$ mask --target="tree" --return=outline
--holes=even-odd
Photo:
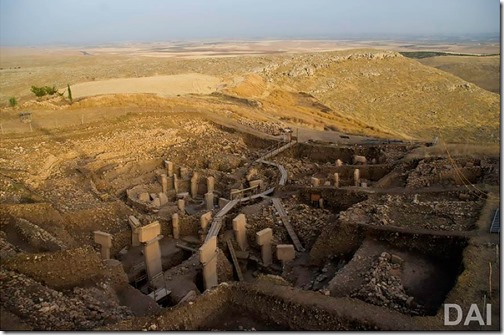
[[[73,101],[71,89],[69,84],[67,84],[68,96],[68,97],[70,101],[71,104]]]
[[[10,107],[15,107],[17,104],[17,99],[15,97],[11,97],[10,99],[9,97],[9,103]]]

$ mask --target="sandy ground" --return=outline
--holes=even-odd
[[[453,42],[441,41],[375,40],[284,40],[238,41],[197,41],[117,44],[94,46],[78,46],[66,47],[52,46],[32,48],[14,47],[0,47],[0,54],[5,57],[10,56],[42,54],[49,55],[73,55],[77,49],[83,54],[92,55],[131,55],[149,57],[201,59],[202,58],[229,57],[244,55],[264,55],[278,53],[318,52],[366,48],[374,48],[398,51],[435,51],[474,54],[500,54],[500,44],[496,42]]]
[[[200,94],[209,94],[215,91],[221,80],[216,77],[194,73],[189,74],[171,75],[147,77],[103,80],[80,83],[72,86],[72,94],[74,98],[78,98],[105,94],[128,93],[153,93],[162,96],[172,96],[191,93]]]

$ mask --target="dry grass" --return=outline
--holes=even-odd
[[[448,144],[440,142],[435,145],[430,147],[420,147],[413,150],[404,157],[405,160],[420,159],[431,157],[472,157],[476,158],[489,157],[500,157],[500,144],[494,144],[483,145],[473,144]]]
[[[448,72],[491,92],[500,93],[500,56],[475,57],[467,56],[438,56],[421,59],[419,60],[422,64],[434,67],[441,70]]]

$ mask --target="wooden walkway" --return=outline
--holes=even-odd
[[[500,210],[498,209],[496,209],[492,220],[490,229],[490,233],[500,233]]]
[[[288,233],[297,251],[301,252],[305,250],[301,244],[291,224],[287,214],[284,209],[282,204],[280,198],[272,198],[272,200],[273,204],[277,211],[282,222],[287,230]]]
[[[236,204],[256,199],[261,197],[266,198],[275,191],[275,186],[263,192],[247,197],[232,200],[221,209],[212,220],[211,226],[206,237],[205,242],[206,242],[213,236],[217,236],[222,225],[223,218]],[[281,173],[281,177],[278,184],[282,186],[286,184],[288,177],[286,169],[282,165],[272,162],[264,160],[270,158],[294,146],[298,142],[292,141],[288,143],[272,150],[260,158],[256,160],[256,162],[277,167]],[[282,220],[288,231],[298,251],[304,250],[286,216],[283,207],[279,198],[273,199],[278,212],[285,216]]]

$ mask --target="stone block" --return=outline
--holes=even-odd
[[[277,259],[283,262],[288,262],[294,260],[295,256],[295,250],[294,245],[290,244],[281,244],[277,245],[276,250]]]
[[[155,207],[155,208],[159,208],[161,206],[161,202],[159,198],[156,197],[151,203],[151,205]]]
[[[154,221],[154,222],[140,228],[139,231],[139,241],[143,243],[147,242],[157,237],[161,232],[161,227],[158,221]]]
[[[159,193],[158,196],[160,202],[160,206],[163,206],[168,203],[168,198],[165,193]]]
[[[112,247],[112,235],[104,232],[98,231],[94,231],[94,239],[95,243],[99,244],[103,247],[110,248]]]

